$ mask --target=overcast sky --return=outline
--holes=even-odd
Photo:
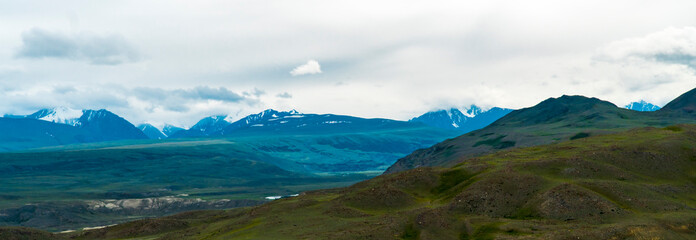
[[[204,116],[228,114],[239,117],[269,108],[314,113],[330,113],[406,120],[429,110],[475,104],[485,107],[523,108],[531,106],[547,98],[570,94],[593,96],[621,105],[643,99],[661,106],[682,93],[696,87],[696,1],[587,1],[413,1],[409,0],[369,1],[298,0],[198,1],[36,1],[32,0],[12,1],[0,0],[0,113],[26,114],[42,108],[61,106],[82,109],[106,108],[134,123],[150,122],[156,125],[167,123],[188,127]]]

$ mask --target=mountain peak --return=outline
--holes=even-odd
[[[494,124],[520,123],[523,125],[529,125],[552,122],[562,119],[570,114],[590,114],[594,112],[608,110],[610,111],[620,109],[615,105],[609,102],[594,98],[576,95],[564,95],[557,98],[549,98],[534,106],[514,111],[502,118]]]
[[[614,107],[618,107],[612,103],[598,99],[598,98],[582,96],[583,95],[562,95],[561,97],[555,98],[550,98],[544,101],[537,105],[538,106],[562,105],[567,106],[584,107],[595,106]]]

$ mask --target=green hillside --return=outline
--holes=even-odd
[[[680,125],[663,128],[640,128],[617,134],[589,137],[556,144],[510,150],[470,159],[450,168],[421,168],[385,175],[344,188],[308,192],[296,197],[278,200],[256,207],[223,211],[190,212],[163,218],[137,221],[102,229],[52,236],[76,239],[554,239],[691,239],[696,237],[696,135],[696,125]]]
[[[696,95],[696,90],[692,90],[676,99],[659,111],[653,112],[641,112],[620,108],[611,103],[594,98],[589,98],[581,96],[564,96],[557,98],[551,98],[532,107],[518,110],[512,112],[485,128],[444,141],[429,148],[416,151],[408,156],[401,159],[388,169],[387,173],[397,172],[422,166],[452,166],[465,159],[510,148],[526,147],[559,142],[596,135],[619,132],[638,127],[664,127],[669,125],[685,123],[696,123],[696,115],[689,114],[688,101],[692,99],[691,95]]]

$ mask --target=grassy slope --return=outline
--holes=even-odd
[[[298,197],[279,200],[257,207],[224,211],[191,212],[164,218],[137,221],[103,229],[55,236],[80,239],[105,239],[124,238],[147,239],[501,239],[574,239],[578,237],[597,239],[688,239],[696,237],[696,125],[682,125],[666,128],[641,128],[622,133],[584,138],[551,145],[509,150],[468,160],[450,168],[422,168],[381,176],[346,188],[308,192]]]

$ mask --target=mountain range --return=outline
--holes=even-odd
[[[166,124],[160,129],[150,124],[144,123],[136,127],[142,134],[134,130],[130,122],[106,110],[79,110],[62,107],[43,109],[28,115],[6,115],[0,119],[7,126],[0,126],[8,130],[6,135],[0,136],[0,142],[3,138],[6,143],[0,143],[0,151],[10,151],[49,146],[117,140],[140,139],[144,136],[149,139],[216,137],[224,136],[278,133],[298,133],[318,131],[351,131],[369,126],[389,128],[404,123],[386,119],[364,119],[347,116],[327,114],[302,114],[294,110],[288,111],[278,111],[271,109],[234,121],[228,116],[211,116],[202,119],[190,128],[186,129]],[[412,119],[408,122],[425,124],[429,126],[465,133],[486,127],[513,110],[495,107],[485,111],[474,104],[462,111],[456,108],[428,112]],[[628,109],[639,111],[653,111],[660,108],[643,100],[624,106]],[[33,119],[53,123],[47,124],[24,120],[7,120],[9,119]],[[66,128],[57,124],[72,126],[76,128]]]

